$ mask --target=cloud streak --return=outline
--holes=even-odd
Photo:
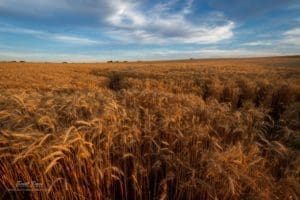
[[[234,58],[247,57],[260,57],[269,56],[288,55],[290,54],[278,51],[266,50],[249,50],[242,48],[232,49],[230,50],[214,48],[210,49],[178,50],[174,50],[166,48],[158,48],[156,49],[141,49],[138,51],[134,50],[130,50],[125,52],[121,51],[114,51],[114,54],[110,51],[103,51],[96,54],[89,54],[67,53],[57,53],[35,52],[27,52],[5,51],[0,51],[0,57],[4,58],[7,60],[20,60],[33,61],[53,61],[86,62],[104,62],[107,60],[129,60],[133,61],[138,60],[163,60],[178,59],[201,58],[229,58],[236,57]]]
[[[256,41],[244,43],[241,45],[248,46],[269,46],[274,44],[274,41],[266,40],[268,41]]]
[[[23,34],[30,35],[37,38],[48,40],[53,40],[65,43],[75,44],[82,45],[89,45],[102,44],[103,42],[98,41],[83,37],[73,36],[61,34],[47,32],[39,30],[25,28],[9,26],[3,26],[3,24],[1,28],[0,26],[0,32],[10,33],[19,34]]]
[[[283,37],[284,35],[283,41],[282,39],[281,43],[290,45],[299,46],[300,46],[300,28],[293,28],[295,29],[291,29],[285,32],[284,31]]]

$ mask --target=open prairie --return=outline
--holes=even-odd
[[[300,199],[300,159],[299,155],[300,141],[300,57],[294,57],[281,57],[238,59],[190,60],[157,62],[134,62],[74,64],[68,63],[34,63],[0,62],[0,199],[122,199],[126,200],[139,199],[281,199]]]

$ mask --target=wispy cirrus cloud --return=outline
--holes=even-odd
[[[42,39],[49,40],[53,40],[61,42],[74,44],[83,45],[87,45],[100,44],[104,42],[94,40],[84,37],[74,36],[66,35],[59,33],[52,33],[44,31],[32,29],[25,28],[12,26],[8,26],[2,25],[0,28],[0,32],[10,33],[19,34],[24,34],[29,35]]]
[[[169,1],[166,3],[159,3],[147,10],[143,10],[140,2],[127,0],[123,1],[117,0],[113,2],[106,0],[102,0],[98,5],[109,9],[105,12],[97,16],[101,18],[100,23],[104,33],[115,42],[145,44],[149,43],[153,44],[170,43],[214,43],[233,37],[233,29],[235,25],[233,21],[224,20],[222,24],[212,23],[208,24],[202,23],[193,23],[185,16],[192,12],[193,1],[189,0],[176,12],[169,10],[177,1]],[[84,9],[91,10],[86,8]]]
[[[283,47],[295,48],[296,51],[297,50],[300,48],[300,28],[293,28],[282,31],[279,35],[278,35],[276,39],[260,40],[253,41],[242,43],[240,44],[243,46],[254,46],[252,47],[261,46],[272,46],[277,48],[281,47],[282,48]],[[271,36],[272,35],[268,36],[271,37]],[[297,48],[294,47],[299,47]]]
[[[51,34],[49,38],[67,43],[77,44],[84,45],[90,45],[99,44],[103,44],[106,42],[100,41],[98,41],[83,37],[79,37],[66,35],[56,34]]]
[[[273,45],[274,43],[274,41],[268,40],[264,41],[254,41],[250,42],[242,43],[242,45],[247,46],[266,46]]]
[[[158,4],[146,12],[140,12],[138,9],[139,4],[135,3],[125,3],[115,4],[117,12],[113,13],[107,18],[109,24],[117,28],[117,29],[109,32],[114,39],[124,42],[134,43],[136,41],[143,43],[157,43],[161,44],[170,43],[189,43],[206,44],[219,42],[226,39],[230,39],[234,35],[233,30],[235,26],[235,22],[224,19],[221,24],[213,21],[209,24],[203,23],[194,23],[186,16],[192,12],[193,1],[188,0],[181,9],[175,12],[174,11],[170,12],[170,8],[175,1],[170,1],[172,2]]]

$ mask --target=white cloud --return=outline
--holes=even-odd
[[[281,43],[291,45],[300,46],[300,28],[293,28],[295,29],[291,29],[283,33],[283,40],[282,38]]]
[[[257,57],[276,56],[283,55],[281,52],[269,50],[249,50],[241,48],[228,50],[224,49],[212,48],[213,49],[209,49],[181,50],[160,49],[153,51],[152,55],[154,59],[155,58],[160,55],[161,58],[172,59],[176,58],[177,59],[198,58],[232,58],[253,57]]]
[[[187,0],[186,6],[183,8],[182,13],[185,14],[190,14],[192,12],[192,8],[193,6],[194,0]]]
[[[55,34],[49,37],[66,43],[71,43],[85,45],[100,44],[104,43],[102,42],[93,40],[88,38],[80,37],[69,36],[65,35]]]
[[[24,34],[31,35],[35,37],[44,39],[60,41],[61,42],[74,44],[83,45],[88,45],[104,43],[99,41],[98,41],[83,37],[72,36],[68,35],[52,33],[38,30],[24,28],[11,26],[6,26],[2,24],[2,25],[0,28],[0,32],[12,33],[19,34]]]
[[[243,43],[240,45],[247,46],[271,46],[278,49],[285,49],[286,51],[291,50],[293,50],[296,54],[298,50],[299,52],[300,42],[300,28],[292,28],[290,29],[285,31],[280,34],[281,37],[280,38],[265,40],[261,40],[244,43]],[[267,35],[268,37],[272,37],[272,35]]]
[[[110,4],[113,9],[113,12],[112,12],[106,17],[105,21],[111,25],[114,26],[121,28],[134,28],[134,27],[143,25],[145,22],[145,16],[137,10],[137,3],[128,1],[123,1],[115,0],[114,3]]]
[[[241,45],[250,46],[267,46],[275,44],[271,41],[269,40],[267,41],[256,41],[244,43]]]
[[[170,7],[177,1],[171,1],[167,3],[157,5],[145,12],[138,10],[138,3],[117,4],[113,4],[117,7],[116,12],[112,13],[107,19],[111,26],[116,28],[116,29],[108,31],[108,35],[115,40],[127,43],[147,43],[154,44],[177,43],[189,43],[206,44],[219,42],[223,40],[231,38],[233,35],[233,30],[235,26],[234,22],[226,20],[225,19],[223,24],[219,25],[215,23],[209,24],[200,23],[198,24],[194,23],[185,16],[191,12],[191,10],[193,1],[188,0],[183,8],[177,12],[169,12]]]
[[[32,35],[39,35],[44,33],[41,31],[30,29],[23,28],[10,26],[7,26],[3,24],[0,24],[0,32],[13,33],[27,34]]]
[[[295,28],[290,30],[289,30],[284,33],[284,35],[289,36],[300,36],[300,28]]]

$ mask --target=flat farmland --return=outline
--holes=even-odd
[[[298,199],[300,195],[300,57],[285,57],[256,58],[240,59],[218,59],[136,62],[100,63],[40,63],[0,62],[0,199],[22,199],[26,197],[34,199],[146,199]],[[21,183],[27,183],[28,191],[18,190]]]

